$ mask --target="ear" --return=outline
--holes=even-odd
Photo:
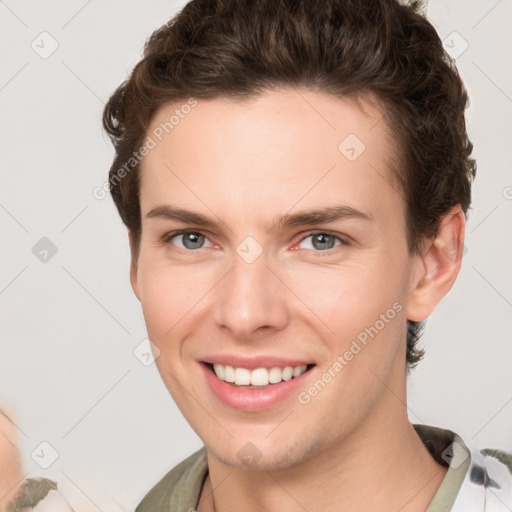
[[[140,296],[138,284],[138,270],[137,253],[135,249],[135,246],[132,233],[129,231],[129,239],[131,256],[130,269],[130,281],[132,289],[134,293],[140,302]]]
[[[465,218],[462,208],[458,205],[450,210],[442,219],[436,237],[425,241],[421,254],[414,257],[411,288],[407,301],[406,312],[407,319],[413,321],[422,321],[430,316],[438,304],[451,288],[456,279],[460,269],[464,252]]]

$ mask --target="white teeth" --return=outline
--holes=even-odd
[[[235,384],[239,386],[242,385],[250,385],[251,383],[251,374],[250,370],[243,368],[235,368],[234,372],[235,374]]]
[[[289,366],[285,367],[258,368],[251,371],[245,368],[233,368],[235,367],[214,363],[213,368],[215,373],[218,378],[229,383],[234,383],[238,386],[265,386],[269,384],[275,384],[281,382],[282,380],[286,381],[299,376],[306,371],[308,366],[304,365],[293,367]]]
[[[217,363],[213,365],[215,373],[220,379],[224,379],[224,366],[221,365]]]
[[[218,374],[217,376],[226,382],[230,383],[234,383],[235,381],[235,372],[233,367],[229,366],[224,366],[224,374],[221,378]],[[219,364],[219,366],[223,366],[221,365]]]
[[[281,368],[277,367],[272,367],[269,371],[269,383],[273,383],[272,384],[281,382],[282,378],[282,373]]]
[[[294,367],[285,367],[282,372],[282,379],[286,381],[290,380],[293,376]]]
[[[293,370],[293,377],[297,377],[301,375],[302,372],[303,374],[302,366],[298,366],[300,367],[294,367]]]
[[[257,369],[252,371],[251,374],[251,385],[258,386],[263,386],[268,384],[269,380],[268,370],[264,368],[259,368]]]

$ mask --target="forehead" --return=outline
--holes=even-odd
[[[371,206],[376,210],[400,201],[394,182],[392,166],[394,145],[382,113],[374,101],[341,99],[328,94],[307,90],[285,90],[269,91],[244,101],[225,98],[175,102],[160,108],[153,119],[147,133],[154,146],[144,158],[141,165],[141,214],[158,205],[171,202],[178,206],[193,206],[206,213],[210,202],[227,215],[236,213],[240,219],[267,213],[277,215],[296,207],[317,206],[319,202],[338,204],[343,201],[349,206]]]

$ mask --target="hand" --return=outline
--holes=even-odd
[[[13,412],[5,408],[0,408],[0,511],[6,510],[8,504],[13,500],[23,484],[23,471],[18,444],[19,442],[17,429]]]

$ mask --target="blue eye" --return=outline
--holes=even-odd
[[[207,236],[199,232],[185,230],[166,234],[162,239],[163,244],[170,244],[181,250],[190,252],[214,246]],[[343,245],[349,245],[349,241],[337,235],[327,232],[317,232],[309,234],[300,240],[299,244],[299,248],[328,253],[336,247]]]
[[[330,250],[339,245],[346,244],[346,242],[339,237],[329,233],[323,232],[317,232],[309,235],[302,239],[300,243],[302,243],[307,240],[311,239],[310,243],[310,247],[303,247],[301,248],[311,249],[319,251],[326,251]],[[336,246],[336,241],[339,243]]]
[[[181,244],[173,242],[173,244],[182,249],[189,250],[194,250],[203,248],[204,243],[208,240],[205,235],[197,232],[189,231],[185,231],[183,232],[175,233],[170,235],[166,237],[165,242],[170,242],[175,239],[177,240],[181,240]]]

